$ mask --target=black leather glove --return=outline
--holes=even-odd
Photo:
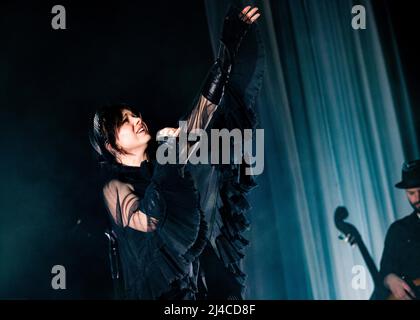
[[[227,70],[229,66],[229,64],[233,64],[233,61],[237,54],[241,43],[243,39],[248,31],[251,25],[240,19],[244,16],[238,8],[231,6],[225,18],[221,38],[221,45],[219,49],[219,54],[218,58],[222,63],[226,62],[228,65],[224,66],[223,70]]]
[[[239,9],[233,6],[231,6],[225,18],[219,47],[218,56],[214,64],[211,68],[207,77],[201,94],[214,104],[218,105],[223,97],[225,85],[228,82],[230,73],[241,43],[251,24],[244,22],[241,18],[243,15]]]

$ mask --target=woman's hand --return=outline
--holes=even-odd
[[[221,41],[228,49],[231,59],[234,59],[238,51],[241,42],[244,37],[251,26],[261,15],[258,11],[259,9],[256,7],[247,6],[240,11],[237,7],[231,6],[224,20],[224,24],[222,30]]]
[[[157,136],[158,137],[178,137],[180,130],[180,128],[172,128],[166,127],[168,128],[164,128],[158,131]]]
[[[241,10],[235,6],[231,5],[227,13],[224,18],[220,41],[220,45],[216,61],[208,74],[207,78],[202,88],[202,96],[204,97],[214,105],[219,105],[224,94],[225,86],[229,80],[229,77],[241,44],[251,26],[261,15],[256,7],[247,6]]]
[[[411,300],[415,298],[415,294],[407,283],[395,274],[390,274],[385,278],[384,282],[386,286],[392,293],[395,298],[399,300]]]
[[[258,7],[251,8],[253,7],[251,6],[246,6],[241,12],[241,13],[239,16],[240,19],[248,24],[251,24],[255,22],[261,15],[258,11],[259,10]]]

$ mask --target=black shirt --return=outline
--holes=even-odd
[[[412,280],[420,278],[420,219],[416,212],[413,213],[393,223],[388,230],[385,241],[385,245],[381,262],[380,275],[383,280],[388,274],[393,273],[401,277],[405,277]]]

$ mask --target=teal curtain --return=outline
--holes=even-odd
[[[266,69],[263,89],[256,106],[261,128],[265,129],[265,172],[258,178],[259,186],[251,195],[252,213],[251,245],[247,252],[246,269],[248,276],[247,299],[367,299],[374,288],[369,275],[366,290],[352,288],[353,265],[365,265],[358,250],[338,239],[339,232],[334,227],[333,214],[336,206],[346,206],[350,213],[349,221],[358,228],[377,265],[382,253],[385,234],[391,222],[409,213],[410,208],[403,192],[392,187],[400,177],[400,170],[406,154],[419,158],[418,146],[410,112],[411,108],[395,41],[391,59],[386,59],[374,13],[374,1],[326,0],[275,0],[271,1],[232,1],[242,7],[250,3],[257,5],[264,14],[259,24],[266,51]],[[216,49],[223,17],[229,5],[229,1],[205,0],[213,48]],[[357,4],[365,5],[367,15],[367,30],[354,30],[351,25],[352,17],[351,8]],[[390,72],[391,67],[399,72]]]

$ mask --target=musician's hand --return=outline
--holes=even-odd
[[[414,293],[408,284],[402,279],[395,274],[388,274],[390,275],[386,276],[384,282],[386,286],[392,293],[396,299],[401,300],[411,300],[416,297]]]

